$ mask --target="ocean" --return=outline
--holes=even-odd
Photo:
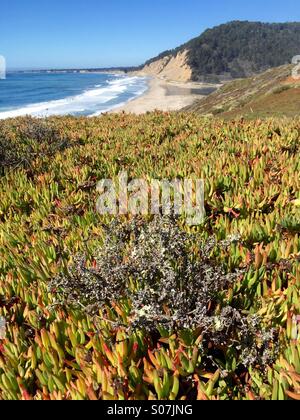
[[[0,119],[28,115],[39,117],[55,115],[96,116],[120,106],[144,93],[148,87],[147,78],[119,74],[101,73],[56,72],[51,73],[41,72],[8,72],[6,80],[0,80]]]

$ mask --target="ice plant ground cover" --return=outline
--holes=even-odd
[[[300,158],[300,119],[224,122],[182,113],[165,114],[157,112],[142,116],[110,115],[92,119],[67,117],[42,120],[24,118],[0,121],[0,317],[2,324],[0,343],[0,399],[164,399],[168,400],[263,399],[300,399],[300,328],[298,324],[300,309]],[[125,216],[118,221],[110,216],[102,216],[95,210],[98,180],[117,178],[124,169],[132,178],[159,179],[204,179],[206,219],[203,225],[193,228],[185,224],[184,217],[178,219],[153,217],[135,219]]]

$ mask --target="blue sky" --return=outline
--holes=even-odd
[[[175,47],[204,31],[207,28],[233,20],[246,20],[271,22],[300,21],[300,11],[299,0],[254,0],[250,1],[236,0],[112,0],[12,0],[1,2],[0,13],[0,54],[6,57],[9,68],[41,68],[122,66],[139,64],[164,50]]]

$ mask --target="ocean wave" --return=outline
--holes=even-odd
[[[32,104],[16,109],[0,112],[0,119],[29,115],[37,117],[46,117],[52,115],[62,115],[87,113],[87,115],[98,115],[111,109],[120,106],[128,101],[128,97],[124,102],[124,94],[126,93],[130,96],[129,100],[141,95],[146,89],[146,83],[144,78],[132,77],[120,77],[116,79],[107,81],[106,85],[97,85],[92,89],[84,91],[82,94],[57,100]],[[111,106],[105,106],[111,101],[116,101],[120,97],[120,102],[111,104]]]
[[[148,85],[146,83],[134,93],[133,96],[126,100],[118,103],[105,109],[100,110],[88,116],[92,117],[96,117],[101,115],[102,114],[113,110],[124,106],[125,105],[129,102],[144,94],[148,89]],[[144,79],[144,82],[146,82],[146,79]],[[137,79],[139,79],[138,76]]]

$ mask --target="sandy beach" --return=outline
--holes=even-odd
[[[143,95],[131,101],[120,107],[116,108],[112,111],[113,113],[122,112],[140,114],[156,110],[167,111],[174,111],[179,110],[187,106],[191,105],[194,101],[203,97],[217,88],[219,86],[209,84],[189,82],[186,83],[182,82],[175,82],[169,81],[155,77],[151,77],[149,80],[149,88]]]

